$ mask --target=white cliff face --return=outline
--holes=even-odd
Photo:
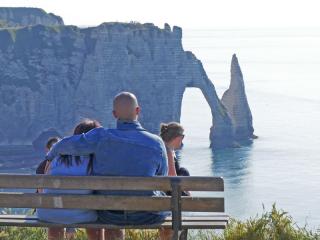
[[[4,26],[8,27],[12,27],[27,26],[40,24],[45,25],[63,25],[63,21],[61,17],[55,15],[50,13],[49,14],[44,11],[44,10],[36,8],[22,8],[0,7],[0,27]]]
[[[247,99],[245,91],[243,76],[235,53],[232,58],[231,69],[231,80],[229,88],[223,95],[221,100],[223,104],[226,108],[232,120],[234,136],[236,140],[244,140],[249,139],[253,137],[252,116]]]
[[[8,32],[12,30],[0,30],[0,109],[2,113],[0,117],[2,136],[1,142],[5,144],[17,144],[30,143],[43,131],[51,127],[64,134],[69,134],[72,128],[71,123],[76,121],[74,111],[76,111],[73,99],[77,82],[80,81],[84,57],[86,51],[83,38],[77,36],[81,36],[78,28],[68,27],[53,28],[41,25],[32,27],[15,29],[13,35]]]
[[[93,53],[86,58],[85,67],[82,80],[79,85],[76,97],[77,108],[84,114],[90,112],[91,116],[102,119],[106,126],[113,127],[114,120],[111,115],[113,97],[120,91],[130,91],[136,94],[140,102],[142,109],[141,121],[148,130],[157,133],[161,122],[180,121],[182,97],[186,87],[195,87],[201,89],[212,110],[213,122],[210,137],[212,141],[212,146],[231,146],[233,141],[232,123],[224,107],[219,100],[212,82],[208,78],[199,60],[190,52],[184,51],[181,44],[182,32],[180,28],[174,26],[173,30],[166,24],[163,30],[149,24],[142,25],[108,24],[103,24],[91,32],[88,38],[92,40],[96,36],[96,46]]]
[[[29,144],[43,132],[49,129],[56,131],[64,135],[70,135],[75,124],[81,119],[86,117],[98,119],[106,127],[114,127],[114,121],[112,114],[112,101],[114,96],[121,91],[130,91],[137,95],[142,109],[141,121],[144,127],[150,131],[158,133],[160,122],[180,121],[182,97],[186,87],[195,87],[201,89],[211,109],[213,125],[211,129],[210,136],[212,147],[220,147],[231,146],[234,140],[234,124],[239,122],[231,119],[232,114],[227,113],[228,105],[223,105],[217,96],[214,86],[207,76],[200,61],[190,52],[184,51],[181,43],[182,31],[180,27],[170,27],[167,23],[163,30],[151,24],[144,24],[106,23],[97,27],[82,29],[71,26],[64,26],[52,27],[40,25],[21,29],[6,29],[0,30],[0,109],[2,113],[0,116],[1,136],[0,144]]]

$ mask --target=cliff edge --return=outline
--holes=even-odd
[[[20,27],[40,24],[45,25],[62,25],[64,24],[62,18],[51,13],[47,13],[43,10],[38,8],[22,8],[0,7],[0,28],[3,27]]]
[[[236,116],[236,121],[230,110],[239,106],[230,104],[233,100],[228,100],[227,94],[221,102],[218,97],[213,84],[208,77],[200,61],[191,52],[183,50],[182,41],[182,29],[175,26],[171,28],[167,23],[162,30],[152,24],[128,23],[105,23],[98,26],[83,29],[73,26],[56,25],[54,26],[45,24],[12,29],[8,28],[0,29],[0,105],[2,113],[0,117],[0,138],[1,144],[29,144],[47,129],[52,129],[61,135],[68,135],[76,122],[85,117],[95,118],[102,122],[105,127],[114,127],[114,120],[111,115],[113,96],[120,91],[130,91],[136,94],[143,110],[140,119],[145,128],[157,134],[160,122],[180,121],[182,97],[187,87],[195,87],[201,90],[211,109],[212,115],[212,126],[210,131],[211,147],[216,148],[233,146],[235,140],[243,137],[248,138],[252,133],[252,122],[248,114]],[[242,95],[236,98],[242,101],[247,100]],[[234,78],[238,78],[239,71],[234,71]],[[248,123],[247,128],[242,128],[242,122]],[[243,88],[240,94],[245,94]],[[233,90],[228,92],[233,96]]]

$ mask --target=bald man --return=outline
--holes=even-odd
[[[126,92],[122,92],[115,96],[113,103],[113,114],[115,118],[120,120],[123,121],[137,121],[138,116],[140,112],[140,107],[138,106],[138,102],[136,98],[132,93]]]
[[[138,121],[140,110],[137,99],[134,94],[127,92],[122,92],[115,96],[113,103],[113,115],[117,121],[117,125],[115,129],[96,128],[85,134],[65,138],[55,145],[47,155],[47,159],[51,160],[59,154],[78,155],[84,155],[94,153],[95,157],[93,164],[93,175],[104,176],[162,176],[167,175],[168,167],[168,161],[165,146],[162,140],[156,135],[150,133],[145,130]],[[109,211],[98,211],[99,220],[105,223],[121,225],[128,224],[150,224],[163,221],[166,216],[163,212],[139,212]],[[116,194],[127,195],[156,195],[160,192],[145,191],[141,192],[125,192],[116,192]],[[115,192],[105,191],[98,191],[98,194],[106,195],[111,194],[115,194]],[[120,239],[123,237],[117,237],[108,239]]]

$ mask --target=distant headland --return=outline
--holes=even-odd
[[[120,91],[130,91],[136,94],[143,110],[140,119],[145,128],[157,134],[160,122],[180,121],[182,99],[186,88],[199,88],[210,106],[212,114],[212,126],[210,130],[211,147],[218,148],[234,146],[239,142],[254,138],[251,113],[246,96],[243,78],[237,57],[233,55],[231,65],[231,84],[220,100],[200,61],[192,52],[184,50],[182,44],[182,29],[176,26],[172,28],[167,24],[161,29],[150,23],[104,23],[96,27],[82,28],[64,25],[62,18],[37,8],[0,8],[0,107],[1,111],[0,122],[0,145],[30,144],[48,132],[61,135],[69,135],[72,128],[81,118],[88,117],[98,119],[106,127],[113,127],[114,121],[111,117],[113,96]]]

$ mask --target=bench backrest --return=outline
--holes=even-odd
[[[224,186],[223,179],[218,177],[129,177],[67,176],[29,175],[22,175],[0,174],[0,188],[5,189],[34,189],[39,188],[62,189],[77,189],[82,190],[86,189],[97,190],[124,190],[137,191],[148,190],[171,191],[172,196],[164,196],[160,197],[148,196],[124,196],[84,195],[58,194],[43,194],[18,192],[0,192],[0,208],[68,208],[85,209],[108,210],[156,211],[172,211],[174,224],[181,225],[181,211],[196,212],[224,212],[224,198],[220,197],[181,197],[181,191],[211,191],[220,192],[224,191]]]

